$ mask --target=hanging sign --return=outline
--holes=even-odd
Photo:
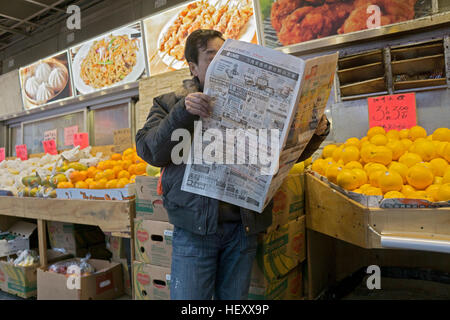
[[[399,94],[368,98],[369,127],[381,126],[387,131],[394,129],[396,130],[407,129],[417,125],[416,110],[416,104],[415,93],[407,93],[405,94]]]

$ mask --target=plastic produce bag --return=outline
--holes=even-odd
[[[95,273],[95,268],[87,262],[90,258],[91,254],[89,254],[84,258],[79,261],[64,261],[53,264],[48,268],[48,271],[62,274],[67,275],[71,274],[76,272],[74,267],[79,267],[80,276],[86,276]]]
[[[39,257],[35,251],[33,250],[24,250],[18,252],[18,256],[15,260],[9,259],[9,263],[15,264],[13,265],[15,266],[20,266],[25,267],[32,266],[37,263],[39,262]]]

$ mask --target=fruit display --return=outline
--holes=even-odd
[[[10,257],[7,261],[15,266],[19,266],[26,267],[32,266],[38,263],[39,263],[39,257],[35,251],[33,250],[22,250],[24,251],[20,251],[16,254],[18,255],[16,259],[11,259]]]
[[[450,128],[439,128],[429,135],[426,130],[418,125],[408,129],[386,131],[381,127],[373,127],[368,130],[367,135],[359,139],[355,137],[350,138],[341,144],[330,144],[324,147],[320,158],[315,160],[311,167],[312,171],[333,184],[338,186],[347,192],[368,196],[378,196],[383,199],[414,199],[425,200],[433,203],[450,201]]]
[[[49,266],[48,271],[56,273],[63,274],[67,276],[71,274],[78,274],[78,272],[80,276],[87,276],[92,274],[96,272],[95,268],[87,262],[90,258],[90,253],[84,258],[80,259],[79,261],[75,260],[65,261],[58,262]]]

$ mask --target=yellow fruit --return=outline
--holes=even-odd
[[[439,158],[435,158],[430,161],[431,170],[432,170],[434,175],[437,176],[442,177],[444,174],[449,165],[447,161],[445,159]]]
[[[337,147],[333,152],[332,157],[336,162],[340,160],[341,156],[341,153],[344,148],[343,144],[342,146]]]
[[[121,179],[124,178],[129,179],[129,178],[131,175],[129,171],[123,170],[119,172],[117,176],[117,179]]]
[[[405,148],[405,150],[409,150],[410,146],[411,147],[413,143],[414,142],[409,139],[402,139],[399,141],[401,141]]]
[[[367,163],[372,162],[381,163],[379,164],[388,165],[392,160],[392,151],[388,148],[384,146],[377,146],[373,147],[371,146],[367,146],[361,149],[361,157],[363,161]]]
[[[130,183],[135,183],[136,175],[132,175],[129,180]]]
[[[121,165],[118,165],[114,166],[111,170],[113,171],[115,178],[119,172],[123,170],[122,166]]]
[[[68,165],[69,170],[70,169],[73,169],[79,171],[84,171],[88,169],[86,166],[77,162],[73,162]]]
[[[401,175],[394,171],[387,171],[379,175],[378,180],[379,186],[383,193],[386,193],[390,191],[400,191],[402,188],[403,184],[403,180],[401,176]]]
[[[409,135],[409,129],[403,129],[399,131],[399,135],[400,139],[407,139]]]
[[[450,169],[449,171],[448,168],[444,174],[442,181],[442,184],[450,183]]]
[[[423,127],[419,126],[415,126],[409,129],[409,131],[408,138],[413,141],[414,141],[419,138],[425,138],[427,137],[427,133],[425,129]]]
[[[370,142],[378,146],[382,146],[387,144],[388,140],[388,139],[385,135],[381,134],[377,134],[370,138]]]
[[[385,167],[384,165],[377,163],[372,162],[367,164],[364,167],[364,169],[369,176],[373,171],[377,171],[381,170],[383,171],[387,171],[386,165]]]
[[[406,149],[403,143],[399,140],[390,140],[386,145],[387,149],[388,147],[392,152],[392,159],[394,160],[398,160],[406,151]]]
[[[435,176],[433,183],[433,184],[437,184],[439,185],[443,183],[443,177],[437,176]]]
[[[417,189],[422,190],[426,189],[428,186],[432,184],[434,180],[434,176],[431,170],[424,166],[420,165],[415,165],[410,168],[409,169],[407,175],[407,180],[410,185]]]
[[[340,154],[340,157],[343,161],[345,165],[351,161],[358,161],[360,157],[360,153],[358,148],[354,146],[345,146],[342,150]]]
[[[416,191],[412,186],[408,185],[403,185],[402,189],[401,190],[402,193],[406,196],[407,196],[412,193],[415,193]]]
[[[367,183],[363,185],[359,188],[363,191],[364,191],[369,188],[372,188],[372,185],[371,185]]]
[[[147,165],[147,163],[143,162],[136,164],[136,167],[134,173],[136,175],[142,175],[146,173]]]
[[[324,159],[318,159],[314,161],[311,168],[313,171],[323,176],[325,176],[326,172],[324,167],[326,163]]]
[[[74,188],[74,186],[71,182],[67,181],[62,181],[57,184],[57,188],[61,189],[66,188]]]
[[[429,161],[433,159],[437,156],[436,149],[434,145],[431,141],[425,141],[418,141],[414,142],[413,146],[414,148],[414,153],[420,155],[424,162],[425,161]]]
[[[96,181],[92,178],[88,178],[84,181],[89,187],[89,184],[94,181]]]
[[[390,140],[398,140],[400,139],[400,135],[399,131],[395,130],[391,130],[386,133],[386,137]]]
[[[105,179],[110,180],[115,179],[116,175],[113,169],[106,169],[104,172],[104,178],[107,178]]]
[[[426,193],[432,197],[433,201],[434,202],[439,201],[438,198],[438,194],[437,196],[438,191],[441,186],[441,185],[432,184],[426,189]]]
[[[346,164],[345,164],[344,168],[347,169],[353,169],[357,168],[362,169],[363,167],[360,162],[356,161],[351,161]]]
[[[122,160],[122,155],[118,153],[115,153],[111,155],[110,159],[113,160]]]
[[[329,182],[331,182],[335,184],[337,183],[337,175],[343,170],[343,166],[342,166],[338,164],[334,164],[329,167],[328,168],[326,172],[326,176]]]
[[[385,171],[379,170],[375,171],[372,171],[369,176],[369,183],[373,186],[378,188],[380,187],[379,180],[381,176],[382,175],[386,172]]]
[[[405,195],[403,193],[396,191],[390,191],[385,194],[384,193],[384,198],[387,199],[395,198],[400,199],[405,198]]]
[[[94,179],[96,181],[100,181],[100,180],[105,178],[105,175],[103,171],[100,171],[96,173]]]
[[[437,128],[432,135],[433,139],[433,141],[443,141],[450,142],[450,129],[448,128]]]
[[[108,189],[112,189],[117,187],[118,180],[117,179],[113,179],[111,180],[110,180],[107,182],[105,187]]]
[[[312,157],[310,157],[304,161],[304,166],[305,168],[309,166],[310,164],[311,166],[312,161]]]
[[[362,190],[358,188],[359,189],[352,190],[352,192],[357,193],[358,193],[362,194]]]
[[[450,183],[446,183],[446,184],[441,185],[438,191],[437,192],[437,201],[450,201]]]
[[[76,181],[75,188],[85,189],[88,189],[88,184],[84,181],[78,181],[77,183]]]
[[[405,164],[393,161],[389,166],[389,171],[394,171],[398,173],[402,177],[403,183],[406,183],[407,181],[406,176],[408,171],[408,167]]]
[[[417,192],[411,193],[408,197],[408,198],[413,199],[419,199],[426,200],[432,202],[433,202],[433,199],[431,195],[427,194],[427,192],[425,191],[415,191]]]
[[[363,190],[363,194],[370,196],[382,196],[383,194],[380,188],[374,187],[369,187],[371,188],[367,188],[364,192]]]
[[[97,181],[97,188],[100,189],[104,189],[106,188],[106,184],[108,181],[107,179],[103,178],[104,179],[99,179],[101,180]]]
[[[378,134],[380,134],[385,135],[386,133],[385,129],[383,127],[377,126],[369,129],[367,133],[367,138],[368,136],[369,140],[374,136]]]
[[[69,177],[71,182],[74,183],[78,182],[79,181],[84,181],[87,177],[87,171],[74,171],[70,173]]]
[[[322,158],[327,158],[332,157],[334,151],[337,147],[337,146],[333,144],[328,144],[330,145],[325,146],[322,152]]]
[[[95,167],[89,167],[87,171],[87,177],[90,178],[94,178],[96,173],[99,170]]]
[[[361,141],[360,148],[361,146],[361,149],[368,146],[376,146],[374,145],[368,140],[364,141]]]
[[[97,165],[97,169],[101,171],[108,169],[106,167],[106,161],[100,161]]]
[[[450,144],[449,142],[445,142],[445,144],[443,144],[440,150],[442,152],[439,155],[447,161],[450,162]]]
[[[406,153],[400,157],[398,161],[403,164],[405,164],[409,168],[420,162],[424,161],[423,160],[420,155],[413,153],[408,152]]]
[[[300,174],[304,172],[305,165],[304,162],[300,162],[295,164],[294,165],[291,169],[290,168],[289,174]]]
[[[337,176],[337,184],[341,187],[345,189],[350,191],[355,189],[359,187],[359,185],[357,177],[352,170],[344,169],[342,170],[341,170]]]
[[[358,148],[359,150],[360,146],[360,141],[359,139],[355,137],[350,137],[352,138],[347,139],[344,144],[346,146],[354,146]]]
[[[126,178],[122,178],[118,180],[117,185],[116,187],[119,188],[124,188],[128,183],[129,185],[129,180]]]
[[[353,172],[356,176],[358,181],[358,187],[367,184],[368,180],[368,178],[366,172],[362,169],[358,168],[353,168],[355,169],[352,169]]]

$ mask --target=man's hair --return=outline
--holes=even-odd
[[[198,65],[198,57],[199,49],[203,49],[206,48],[207,44],[210,39],[219,38],[225,40],[221,32],[215,30],[205,29],[199,29],[192,32],[188,37],[186,41],[184,55],[187,62],[192,62]]]

